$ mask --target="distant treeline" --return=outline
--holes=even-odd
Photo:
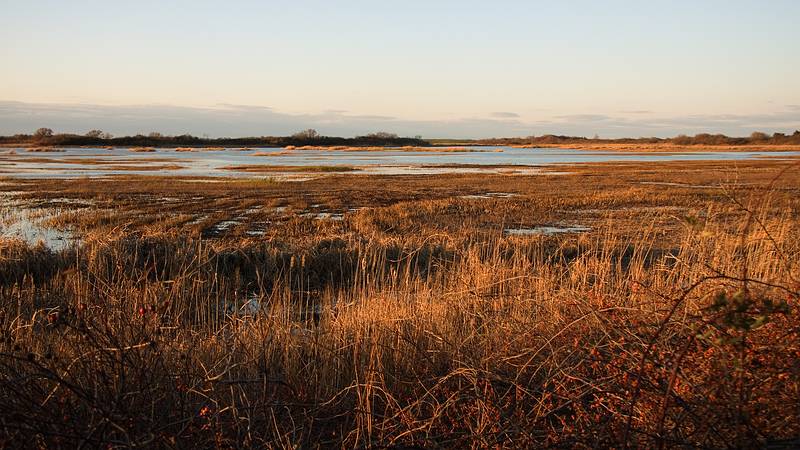
[[[393,133],[379,132],[351,138],[326,136],[321,135],[311,128],[288,136],[273,136],[226,138],[215,138],[199,137],[187,134],[170,136],[155,132],[145,135],[140,134],[132,136],[116,137],[98,130],[93,130],[83,135],[66,133],[57,135],[47,128],[41,128],[32,134],[19,134],[11,136],[0,136],[0,145],[83,146],[211,147],[274,147],[297,146],[419,146],[442,145],[540,145],[595,144],[659,144],[692,145],[800,145],[800,129],[792,134],[776,133],[771,135],[757,131],[746,137],[731,137],[721,134],[702,133],[693,136],[681,135],[670,138],[647,137],[610,139],[592,138],[549,134],[540,136],[480,139],[432,139],[424,140],[420,137],[401,137]]]
[[[199,137],[187,134],[175,136],[169,136],[158,133],[119,137],[114,137],[97,129],[83,135],[75,134],[54,134],[51,129],[43,128],[32,134],[19,134],[11,136],[0,136],[0,144],[10,144],[52,146],[131,146],[164,147],[262,147],[309,146],[430,146],[428,142],[419,138],[403,137],[390,133],[381,132],[350,138],[323,136],[311,129],[302,131],[286,137],[270,136],[230,138],[213,138]]]
[[[748,137],[731,137],[721,134],[700,133],[694,136],[681,135],[671,138],[658,138],[654,137],[638,138],[604,139],[557,135],[534,136],[511,138],[499,138],[472,140],[462,142],[478,145],[524,145],[547,144],[662,144],[689,145],[793,145],[800,145],[800,129],[792,134],[776,133],[770,135],[760,132],[754,132]],[[445,140],[432,140],[434,144],[444,143]],[[450,144],[454,143],[451,139]]]

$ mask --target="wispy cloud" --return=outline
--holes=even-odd
[[[563,115],[555,116],[555,118],[569,122],[600,122],[613,120],[613,117],[607,115],[597,114],[574,114],[570,115]]]
[[[520,116],[519,114],[512,112],[505,112],[502,111],[498,112],[492,112],[490,115],[491,117],[496,118],[506,119],[511,118],[519,118]]]
[[[312,114],[290,114],[262,106],[223,104],[210,107],[188,107],[164,105],[138,105],[116,106],[81,104],[47,104],[0,101],[0,134],[30,133],[38,127],[47,126],[58,132],[85,132],[91,129],[100,129],[119,135],[157,131],[168,134],[184,134],[219,136],[287,135],[302,129],[313,128],[324,134],[350,136],[379,131],[386,131],[408,136],[477,138],[484,137],[556,134],[587,136],[597,134],[604,137],[669,136],[706,132],[733,135],[747,135],[756,130],[768,132],[792,132],[800,127],[800,106],[788,105],[773,113],[698,115],[660,117],[653,114],[564,114],[525,120],[514,112],[495,112],[489,117],[468,117],[450,120],[413,120],[381,115],[360,115],[334,109]]]
[[[625,114],[637,114],[635,115],[653,114],[654,112],[655,111],[647,110],[623,110],[618,112]]]

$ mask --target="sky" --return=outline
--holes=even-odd
[[[189,133],[201,136],[283,135],[313,127],[323,134],[349,136],[384,130],[408,136],[469,138],[555,134],[609,137],[669,136],[707,132],[746,136],[753,131],[792,132],[800,127],[800,0],[546,1],[416,1],[175,1],[0,0],[0,134],[29,133],[43,125],[57,132],[84,132],[96,128],[119,135],[157,131],[167,134]]]

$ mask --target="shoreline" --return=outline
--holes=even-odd
[[[488,144],[448,143],[444,145],[434,144],[427,146],[345,146],[338,145],[324,146],[313,145],[301,146],[207,146],[182,145],[178,146],[102,146],[45,145],[29,143],[1,143],[0,149],[23,149],[27,152],[56,152],[66,149],[109,150],[119,150],[142,151],[136,149],[171,150],[188,152],[217,151],[248,151],[268,149],[279,149],[283,152],[300,154],[304,151],[380,152],[385,151],[420,152],[481,152],[502,151],[502,148],[527,149],[553,149],[599,151],[626,153],[690,153],[713,152],[777,152],[800,151],[800,144],[753,144],[731,145],[724,144],[714,145],[705,144],[683,145],[668,143],[580,143],[536,144]]]

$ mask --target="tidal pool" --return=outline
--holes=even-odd
[[[510,236],[541,235],[549,235],[565,233],[581,233],[590,231],[591,228],[583,226],[536,226],[538,227],[524,228],[506,228],[503,233]]]
[[[40,243],[54,251],[58,251],[75,244],[76,239],[69,231],[59,230],[45,225],[46,221],[54,216],[53,211],[33,209],[26,207],[15,207],[0,211],[0,239],[21,240],[30,245],[39,245]]]
[[[350,167],[356,169],[345,173],[355,174],[416,175],[451,173],[500,173],[526,175],[544,173],[543,167],[574,163],[725,160],[734,161],[761,158],[800,158],[800,152],[736,152],[646,153],[597,151],[562,148],[516,148],[496,147],[464,147],[465,152],[443,151],[410,151],[388,148],[383,151],[291,150],[281,148],[267,148],[179,151],[173,148],[158,149],[153,152],[132,152],[129,148],[100,149],[68,148],[52,153],[27,152],[21,148],[0,152],[0,177],[22,177],[26,178],[49,177],[63,178],[84,177],[101,177],[115,175],[171,175],[185,177],[207,176],[222,177],[266,177],[300,181],[308,178],[308,173],[296,168],[306,166],[317,176],[326,176],[324,167]],[[272,166],[276,169],[268,173],[247,171],[245,167],[254,165]],[[281,172],[280,167],[287,167],[287,172]]]

